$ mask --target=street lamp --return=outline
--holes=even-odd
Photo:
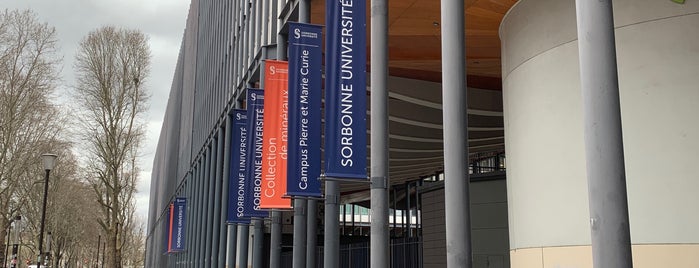
[[[38,250],[39,252],[37,262],[37,268],[42,267],[43,258],[43,236],[45,223],[46,211],[47,197],[48,187],[49,173],[54,167],[57,155],[53,154],[47,154],[42,154],[42,159],[44,167],[45,173],[43,200],[42,213],[40,225],[39,244]]]

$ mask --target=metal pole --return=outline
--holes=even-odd
[[[281,222],[282,212],[273,210],[271,213],[270,246],[270,268],[277,268],[281,267],[281,259],[282,229]],[[285,39],[282,34],[278,32],[277,35],[276,60],[284,60],[286,57]],[[276,23],[278,24],[278,29],[282,29],[283,19],[278,19]],[[265,81],[262,77],[260,81]],[[261,77],[265,74],[261,73]],[[265,51],[264,50],[266,56],[266,49]]]
[[[204,267],[214,267],[212,261],[212,245],[213,213],[213,206],[212,206],[214,194],[216,170],[217,156],[217,139],[213,139],[210,145],[209,156],[209,165],[206,180],[208,184],[205,194],[205,202],[206,212],[204,221],[206,221],[205,228],[205,238],[204,243],[205,249],[204,256]]]
[[[98,245],[96,257],[95,263],[97,264],[94,266],[99,267],[99,263],[100,249],[102,243],[101,242],[101,235],[98,235]]]
[[[299,0],[298,7],[299,5],[299,16],[298,21],[302,23],[309,23],[310,21],[310,0]]]
[[[339,205],[340,210],[341,222],[341,234],[343,237],[346,233],[346,220],[347,222],[346,215],[346,205]]]
[[[254,228],[253,251],[253,268],[262,268],[263,260],[263,250],[264,244],[263,246],[264,240],[264,224],[263,219],[253,219],[254,224]]]
[[[294,217],[293,250],[292,248],[293,258],[293,268],[300,268],[305,267],[306,263],[306,251],[305,253],[306,247],[307,230],[306,223],[306,213],[305,200],[299,199],[294,199]]]
[[[239,243],[238,250],[238,268],[248,268],[248,260],[249,238],[249,224],[239,224],[238,239]]]
[[[391,187],[391,190],[393,198],[393,216],[393,236],[396,237],[397,235],[397,193],[396,186],[392,186],[394,187]]]
[[[307,228],[307,200],[303,199],[294,199],[294,222],[293,245],[292,253],[293,257],[292,267],[298,268],[306,267]],[[308,23],[310,20],[310,0],[299,0],[298,7],[299,16],[297,21],[304,23]],[[285,48],[284,51],[279,51],[286,56],[286,50]],[[284,39],[278,39],[281,41]]]
[[[192,219],[191,224],[187,224],[187,234],[194,234],[194,229],[195,231],[197,221],[195,220],[197,210],[195,205],[197,196],[196,186],[197,180],[197,174],[199,174],[199,164],[195,163],[192,168],[189,174],[189,179],[187,182],[187,189],[189,192],[188,196],[192,201],[188,207],[187,215],[193,215]],[[187,254],[185,267],[190,268],[194,266],[194,250],[195,242],[194,235],[191,236],[191,238],[187,239],[187,251],[185,252],[186,256]]]
[[[350,235],[354,236],[355,228],[355,205],[353,204],[350,205],[351,213],[351,231]]]
[[[443,121],[445,180],[445,203],[447,267],[472,267],[471,229],[470,214],[469,177],[468,173],[467,90],[466,81],[464,19],[464,0],[441,0],[442,51]]]
[[[237,245],[236,241],[238,236],[238,224],[231,224],[227,226],[228,231],[227,234],[227,252],[226,259],[227,267],[232,268],[236,267],[236,259]]]
[[[612,1],[608,0],[592,1],[584,1],[576,0],[576,6],[579,48],[581,86],[583,99],[584,121],[584,133],[586,156],[593,264],[593,267],[615,267],[620,268],[633,267],[630,235],[621,120],[616,55]]]
[[[281,235],[282,237],[281,222],[282,212],[274,209],[271,213],[271,218],[270,251],[270,268],[281,268]]]
[[[407,237],[412,237],[412,233],[411,214],[412,214],[410,198],[411,198],[411,182],[407,182],[405,185],[406,189],[406,219],[407,219],[406,223],[407,229],[406,227],[407,233]]]
[[[222,254],[224,251],[219,249],[221,238],[222,223],[223,221],[221,216],[227,214],[221,208],[223,203],[227,202],[227,198],[222,198],[222,192],[224,188],[227,190],[227,187],[223,187],[223,179],[222,174],[223,170],[223,156],[225,139],[225,132],[223,127],[219,127],[218,130],[217,147],[215,171],[215,176],[211,179],[215,181],[214,185],[213,202],[213,216],[212,220],[213,222],[211,240],[208,242],[211,244],[212,252],[211,250],[212,267],[224,266],[219,264],[219,263],[223,264],[223,260],[219,261],[221,257],[226,257]]]
[[[202,171],[200,175],[200,185],[199,194],[200,192],[199,201],[199,223],[197,239],[198,246],[197,247],[197,263],[196,267],[207,267],[204,265],[205,237],[206,211],[205,200],[207,184],[206,185],[207,180],[208,172],[210,164],[210,147],[209,147],[206,154],[204,154],[202,163],[203,163]]]
[[[46,168],[45,172],[44,189],[42,210],[40,226],[40,230],[38,246],[38,250],[39,252],[37,262],[37,267],[41,267],[43,260],[43,236],[45,225],[46,212],[47,198],[48,187],[50,170]]]
[[[14,227],[14,237],[13,239],[14,241],[12,249],[12,260],[10,267],[13,268],[19,267],[19,259],[20,261],[19,253],[20,245],[19,241],[22,225],[21,220],[21,216],[16,216],[14,219],[15,226]]]
[[[317,200],[309,199],[307,202],[307,228],[306,251],[306,268],[316,268],[316,261],[317,229],[317,223],[316,219],[317,215]]]
[[[324,267],[339,267],[339,194],[339,184],[337,181],[327,180],[325,182],[325,218],[324,227],[325,231],[324,240]]]
[[[230,170],[230,155],[235,152],[230,151],[231,138],[230,134],[233,130],[232,120],[230,116],[226,116],[225,125],[225,131],[221,131],[219,135],[224,135],[223,156],[223,166],[222,175],[218,180],[222,180],[221,191],[222,192],[221,197],[218,201],[222,205],[219,213],[220,217],[220,228],[218,233],[219,241],[219,246],[218,262],[221,266],[225,266],[227,263],[227,247],[230,241],[227,241],[228,237],[227,233],[229,229],[226,223],[228,210],[228,194]]]
[[[388,11],[387,0],[371,0],[371,42],[370,49],[371,57],[370,61],[371,71],[370,75],[371,93],[370,102],[371,110],[370,114],[371,122],[371,145],[370,149],[371,163],[371,188],[370,192],[371,202],[370,245],[370,267],[376,268],[383,267],[389,267],[390,263],[389,236],[389,208],[388,187],[389,183],[388,162],[389,157],[388,132],[388,90],[387,86],[388,68]]]

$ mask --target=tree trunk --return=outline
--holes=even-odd
[[[119,258],[116,256],[120,253],[117,252],[117,237],[116,228],[112,227],[109,231],[107,242],[107,262],[106,260],[107,267],[112,268],[121,268],[121,264],[118,261]]]
[[[2,241],[2,247],[0,247],[0,259],[2,259],[3,263],[2,262],[2,267],[6,267],[8,255],[7,257],[7,251],[10,247],[7,238],[9,235],[8,230],[9,224],[8,220],[4,217],[0,217],[0,228],[4,228],[0,231],[0,241]]]

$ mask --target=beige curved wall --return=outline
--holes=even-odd
[[[507,171],[511,259],[513,267],[591,267],[589,219],[583,143],[582,104],[580,95],[578,57],[574,0],[521,0],[506,14],[501,26],[503,73],[503,102],[505,118],[505,139],[508,167]],[[683,5],[663,0],[615,0],[614,4],[625,158],[634,260],[636,267],[699,267],[699,1],[688,1]],[[652,266],[656,261],[669,261],[668,265]]]

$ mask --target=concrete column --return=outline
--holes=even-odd
[[[597,268],[608,267],[633,267],[632,260],[624,158],[616,54],[612,0],[588,1],[576,0],[577,26],[579,49],[581,86],[583,102],[584,136],[587,173],[593,265]]]
[[[466,72],[464,46],[465,48],[464,25],[464,2],[457,0],[441,0],[442,54],[443,128],[444,141],[446,238],[447,267],[472,267],[471,228],[470,218],[468,161],[467,102]]]

